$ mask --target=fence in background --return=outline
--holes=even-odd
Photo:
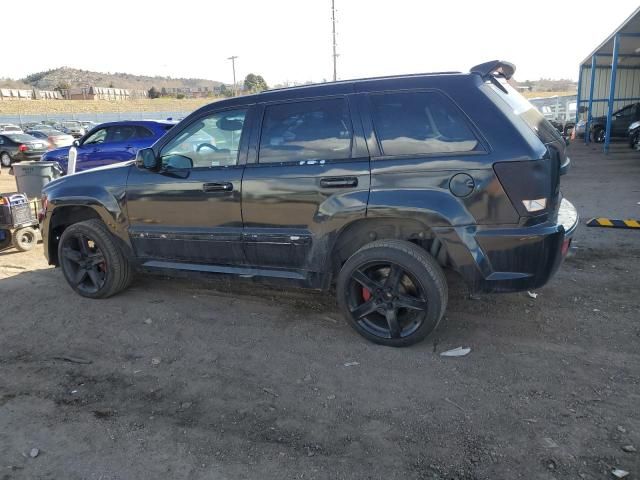
[[[192,112],[187,111],[171,112],[122,111],[110,112],[77,113],[71,112],[63,113],[59,112],[53,113],[31,114],[0,114],[0,123],[24,124],[30,122],[79,120],[92,121],[99,123],[126,120],[154,120],[169,119],[178,120],[183,118]]]

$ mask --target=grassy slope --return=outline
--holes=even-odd
[[[12,115],[23,114],[87,113],[114,112],[152,112],[165,111],[169,112],[192,111],[203,105],[217,100],[213,98],[199,99],[184,99],[180,100],[168,98],[152,99],[146,99],[116,102],[104,100],[89,101],[77,100],[43,100],[21,101],[0,101],[0,114]]]

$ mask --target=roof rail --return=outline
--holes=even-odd
[[[489,76],[498,75],[503,77],[508,80],[512,78],[515,72],[516,68],[514,64],[509,62],[498,60],[495,60],[477,65],[471,68],[469,72],[478,74],[485,79]]]

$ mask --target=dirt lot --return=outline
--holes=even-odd
[[[640,454],[621,449],[631,444],[640,451],[640,268],[640,231],[595,229],[580,226],[574,252],[551,283],[534,300],[524,293],[468,299],[463,287],[453,286],[447,317],[433,337],[410,349],[388,349],[365,342],[341,320],[331,297],[303,292],[282,293],[250,284],[148,277],[138,279],[130,290],[109,300],[89,301],[72,293],[59,272],[46,266],[40,250],[25,254],[10,250],[0,253],[0,479],[343,479],[494,479],[611,478],[614,466],[631,472],[628,478],[640,478]],[[618,144],[609,158],[579,144],[572,147],[573,169],[563,181],[564,194],[575,203],[584,219],[597,215],[637,218],[640,214],[640,155]],[[438,353],[461,345],[473,348],[468,357],[444,358]],[[0,175],[0,192],[9,190],[8,175]]]

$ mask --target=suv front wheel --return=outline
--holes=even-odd
[[[434,258],[423,249],[409,242],[398,240],[381,240],[367,244],[349,258],[340,271],[337,282],[337,296],[339,305],[349,324],[360,334],[369,340],[379,344],[396,347],[407,346],[422,340],[436,328],[443,315],[446,308],[448,294],[446,281],[443,271]]]
[[[80,295],[91,298],[107,298],[123,290],[130,284],[133,274],[132,268],[126,256],[102,221],[96,219],[76,223],[66,228],[62,234],[58,247],[58,258],[65,277],[70,286]]]

